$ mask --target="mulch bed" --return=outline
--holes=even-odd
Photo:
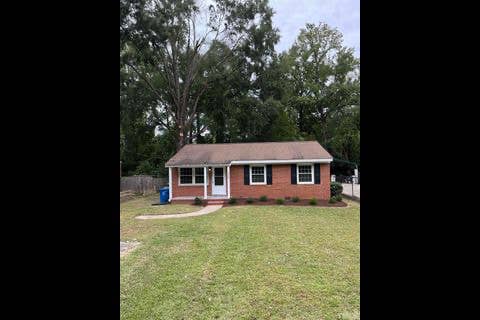
[[[172,200],[171,203],[174,204],[187,204],[189,205],[201,207],[202,205],[195,205],[193,201],[194,200]],[[205,204],[203,206],[206,206],[206,202]],[[153,203],[152,205],[154,205]]]
[[[286,200],[280,205],[289,206],[300,206],[323,207],[345,207],[349,205],[342,201],[334,203],[329,203],[328,200],[317,200],[317,205],[312,205],[309,203],[310,199],[302,199],[297,202],[294,202],[290,200]],[[278,205],[275,199],[269,199],[266,201],[262,201],[256,200],[252,203],[247,203],[245,199],[237,199],[237,202],[234,204],[230,204],[227,202],[222,206],[226,207],[230,206],[251,205],[257,206],[260,205]]]
[[[289,206],[300,206],[323,207],[348,207],[347,203],[342,201],[334,203],[329,203],[328,200],[317,200],[317,205],[312,205],[309,203],[310,199],[302,199],[297,202],[294,202],[290,200],[285,200],[282,205]],[[249,205],[253,206],[266,205],[278,205],[275,199],[269,199],[266,201],[262,201],[255,199],[253,203],[247,203],[245,199],[241,198],[236,200],[238,201],[234,204],[229,204],[227,199],[223,205],[224,207],[235,206],[242,206]],[[174,204],[189,204],[193,206],[194,204],[192,200],[175,200],[171,202]],[[208,205],[204,201],[204,204],[199,207]]]

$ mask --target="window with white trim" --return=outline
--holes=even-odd
[[[266,166],[261,165],[263,166],[250,166],[250,183],[253,184],[266,184]]]
[[[297,183],[300,184],[312,184],[314,181],[313,172],[314,174],[313,165],[308,164],[310,165],[297,165]]]
[[[203,184],[204,182],[204,169],[202,168],[195,168],[195,174],[194,183],[197,184]]]
[[[179,168],[179,184],[182,185],[203,185],[204,181],[204,168],[202,167],[198,167],[194,168]]]

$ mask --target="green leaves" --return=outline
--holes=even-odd
[[[160,0],[121,0],[120,33],[120,77],[121,157],[125,167],[124,172],[147,171],[164,173],[163,162],[185,143],[211,143],[253,141],[283,141],[303,139],[316,139],[336,157],[356,161],[359,157],[359,111],[360,99],[359,60],[353,55],[353,49],[343,46],[341,32],[324,24],[307,24],[300,32],[296,41],[288,51],[277,56],[274,48],[280,36],[272,21],[274,13],[267,0],[215,0],[207,6],[197,6],[195,0]],[[208,18],[200,22],[204,12]]]
[[[342,35],[338,30],[330,28],[327,24],[321,23],[319,25],[309,24],[302,30],[291,49],[280,56],[285,92],[284,99],[289,107],[296,111],[298,129],[305,138],[312,135],[335,156],[341,158],[359,160],[359,138],[360,134],[358,122],[352,121],[356,116],[354,110],[359,110],[360,100],[359,60],[354,57],[352,48],[342,46]]]

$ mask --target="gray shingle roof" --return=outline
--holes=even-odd
[[[233,161],[242,161],[281,160],[320,159],[332,159],[332,156],[316,141],[296,141],[294,142],[267,142],[245,143],[204,144],[190,144],[186,145],[167,161],[166,166],[199,165],[229,164]]]

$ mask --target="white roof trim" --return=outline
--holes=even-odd
[[[204,167],[227,167],[231,165],[229,164],[189,164],[187,165],[165,165],[166,168],[173,167],[185,168]]]
[[[235,160],[230,162],[230,164],[207,164],[185,165],[171,165],[165,167],[203,167],[207,166],[214,167],[222,167],[234,165],[255,164],[283,164],[306,163],[330,163],[334,160],[330,158],[331,159],[302,159],[280,160]]]
[[[289,160],[239,160],[231,161],[231,165],[252,164],[282,164],[303,163],[329,163],[333,161],[333,159],[293,159]]]

